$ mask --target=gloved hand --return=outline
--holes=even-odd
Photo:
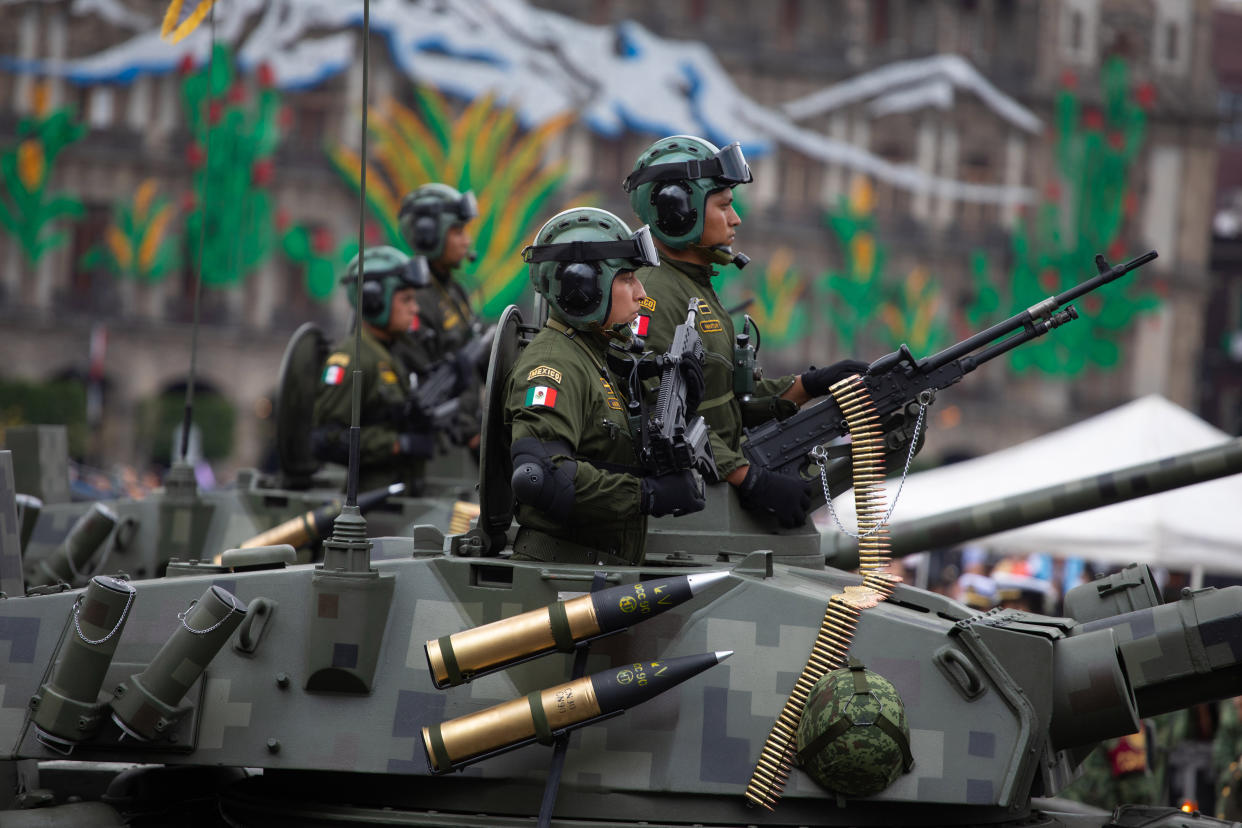
[[[657,476],[642,477],[641,483],[640,512],[656,517],[668,515],[678,516],[699,511],[705,507],[705,494],[701,479],[690,469]]]
[[[870,364],[859,360],[845,359],[822,368],[809,367],[801,376],[803,387],[811,397],[820,397],[828,394],[831,386],[843,379],[854,374],[865,374]]]
[[[752,511],[769,513],[775,516],[781,527],[789,529],[799,527],[805,522],[811,501],[809,488],[816,481],[804,481],[800,478],[772,472],[751,463],[745,477],[738,488],[739,497],[743,506]]]
[[[680,360],[679,365],[686,387],[687,410],[685,415],[688,421],[695,416],[698,407],[702,400],[706,386],[703,366],[700,358],[688,356]]]
[[[435,439],[429,432],[416,432],[399,433],[397,440],[398,453],[405,456],[423,459],[430,459],[435,453]]]

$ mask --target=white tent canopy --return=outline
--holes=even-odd
[[[1076,424],[986,456],[916,474],[908,477],[891,519],[893,526],[912,520],[1220,444],[1230,439],[1228,435],[1160,396],[1150,395]],[[994,551],[1017,554],[1036,552],[1079,557],[1121,565],[1134,561],[1185,570],[1201,565],[1208,572],[1242,573],[1242,475],[1236,475],[1018,528],[979,540]],[[855,527],[852,490],[833,501],[844,526]],[[887,487],[890,503],[897,490],[897,479],[890,479]]]

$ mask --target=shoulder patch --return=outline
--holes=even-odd
[[[325,385],[334,386],[340,385],[343,381],[345,376],[345,371],[343,367],[339,365],[327,365],[322,377],[322,381]]]
[[[641,307],[649,311],[654,311],[656,304],[656,300],[649,295],[639,302],[640,306]]]
[[[651,317],[639,314],[629,326],[635,336],[644,337],[648,334],[650,318]]]
[[[723,326],[719,319],[711,319],[709,320],[701,320],[699,323],[700,330],[704,333],[710,333],[722,331]]]
[[[538,377],[545,377],[550,380],[557,383],[561,382],[562,378],[562,372],[545,365],[540,365],[530,371],[527,377],[527,382]]]
[[[699,300],[697,311],[700,316],[712,315],[713,313],[711,305],[705,300]]]
[[[350,362],[350,357],[349,353],[337,352],[332,354],[331,354],[327,360],[327,365],[338,365],[346,368]]]
[[[386,368],[380,372],[380,379],[382,383],[392,385],[398,384],[398,378],[395,372]]]
[[[550,408],[554,408],[556,404],[558,395],[557,389],[544,386],[536,386],[528,389],[525,401],[526,407],[537,406],[544,406]]]

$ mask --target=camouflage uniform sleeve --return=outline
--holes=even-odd
[[[561,441],[574,452],[574,456],[555,454],[552,461],[558,466],[567,460],[575,460],[577,464],[574,480],[574,499],[569,518],[571,524],[591,524],[602,518],[613,519],[619,514],[637,514],[640,502],[640,481],[636,475],[603,469],[578,455],[585,429],[594,425],[597,418],[592,417],[591,376],[583,376],[580,367],[559,362],[555,367],[564,365],[560,382],[544,375],[530,380],[520,365],[511,378],[507,406],[512,415],[512,441],[527,437],[544,442]],[[543,359],[540,364],[546,364],[551,360]]]
[[[330,356],[320,377],[313,415],[314,430],[312,436],[316,454],[321,459],[344,464],[348,462],[349,429],[352,415],[352,389],[354,366],[348,353],[337,351]],[[365,464],[391,459],[398,432],[389,423],[388,413],[377,408],[388,405],[378,397],[376,386],[376,366],[364,364],[362,366],[362,392],[361,419],[365,424],[360,430],[360,461]]]

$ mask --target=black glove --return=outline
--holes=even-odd
[[[694,418],[706,388],[704,370],[700,359],[688,356],[680,360],[679,365],[686,388],[686,399],[687,403],[686,420]]]
[[[398,451],[401,455],[424,459],[429,459],[435,455],[435,441],[433,436],[426,432],[407,432],[399,434],[397,439]]]
[[[805,481],[800,478],[772,472],[751,463],[738,492],[742,505],[749,510],[769,513],[775,516],[781,527],[789,529],[799,527],[805,522],[811,501],[809,488],[816,481]]]
[[[641,485],[640,512],[656,517],[668,515],[678,516],[700,511],[705,507],[705,495],[701,479],[690,469],[657,476],[642,477]]]
[[[822,368],[809,367],[801,376],[803,387],[811,397],[820,397],[828,394],[831,386],[843,379],[854,374],[865,374],[869,367],[869,363],[850,359],[845,359]]]

